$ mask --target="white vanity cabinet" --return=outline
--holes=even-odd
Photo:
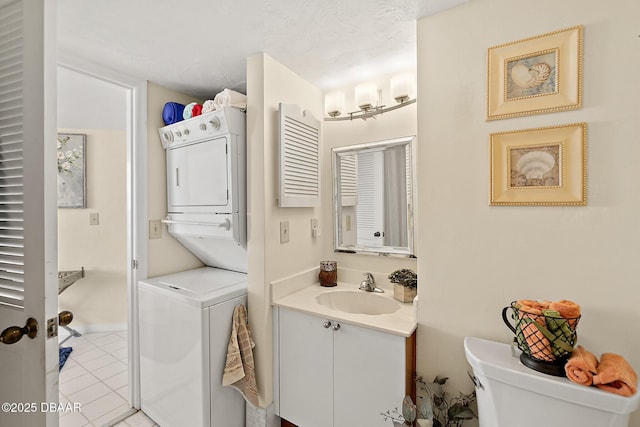
[[[276,357],[276,408],[280,417],[300,427],[351,427],[355,426],[386,427],[390,424],[384,421],[380,413],[400,406],[406,393],[415,395],[413,376],[415,370],[415,333],[409,338],[349,324],[279,307],[274,310]]]

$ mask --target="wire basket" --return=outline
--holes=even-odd
[[[572,352],[577,338],[576,330],[580,317],[567,318],[549,313],[546,309],[539,314],[528,311],[524,308],[517,305],[514,300],[509,307],[505,307],[502,312],[503,321],[515,335],[514,341],[526,357],[521,359],[524,364],[536,370],[555,375],[565,375],[562,368],[560,373],[555,367],[548,366],[559,366],[563,368],[564,364]],[[510,308],[512,312],[511,318],[515,324],[513,326],[509,320],[507,312]],[[548,367],[553,372],[546,372]]]

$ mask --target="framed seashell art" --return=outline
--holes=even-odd
[[[586,144],[587,126],[585,122],[567,125],[496,133],[490,134],[490,205],[568,206],[573,205],[581,206],[586,204]]]
[[[582,108],[582,68],[583,46],[583,26],[577,26],[562,30],[488,48],[488,75],[487,120],[492,120]]]

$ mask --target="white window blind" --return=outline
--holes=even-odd
[[[320,122],[308,111],[300,112],[298,105],[290,105],[280,103],[280,184],[279,207],[315,207],[320,206]]]
[[[0,305],[23,309],[24,305],[24,251],[23,202],[23,102],[23,54],[22,1],[0,8]]]

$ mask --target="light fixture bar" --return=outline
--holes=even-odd
[[[357,119],[361,119],[365,120],[369,118],[375,118],[375,116],[398,109],[411,104],[415,103],[417,99],[415,98],[400,103],[396,105],[389,107],[382,106],[376,107],[371,108],[366,110],[359,110],[354,112],[348,113],[343,117],[325,117],[323,121],[341,121]]]

